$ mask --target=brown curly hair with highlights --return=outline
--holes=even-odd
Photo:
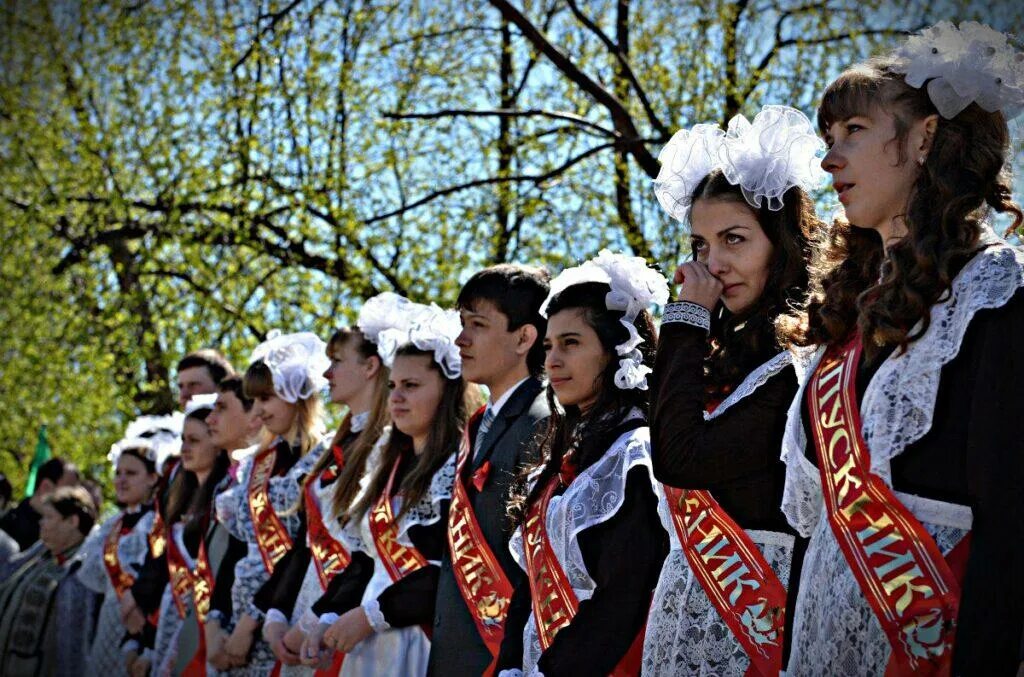
[[[1024,214],[1011,196],[1007,164],[1010,137],[1006,121],[1000,112],[989,113],[973,103],[952,119],[938,118],[931,148],[908,198],[904,219],[907,235],[884,251],[879,234],[839,221],[821,234],[816,243],[808,300],[803,310],[780,318],[778,328],[781,343],[800,346],[842,343],[859,330],[870,360],[889,347],[904,349],[928,330],[931,307],[949,293],[956,275],[979,250],[982,223],[991,210],[1014,215],[1012,230],[1021,226]],[[908,162],[907,139],[911,124],[938,113],[927,94],[927,87],[913,88],[905,83],[903,74],[893,71],[893,57],[879,57],[846,70],[826,89],[818,110],[818,126],[823,134],[835,122],[881,109],[894,116],[900,163]]]

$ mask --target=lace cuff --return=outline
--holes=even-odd
[[[503,670],[499,672],[498,677],[523,677],[523,671],[518,669],[509,669],[507,670]]]
[[[332,612],[328,612],[320,615],[318,620],[319,624],[331,626],[340,618],[339,614]]]
[[[391,627],[387,622],[380,608],[379,600],[373,599],[362,604],[363,610],[372,629],[378,633],[391,629]]]
[[[710,320],[711,314],[708,309],[698,304],[686,301],[680,301],[667,304],[663,313],[662,324],[675,323],[684,323],[702,329],[706,331],[710,331]]]
[[[282,623],[288,626],[289,621],[283,612],[275,608],[272,608],[267,612],[264,627],[269,624],[274,623]]]

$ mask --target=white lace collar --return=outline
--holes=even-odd
[[[729,394],[713,412],[704,411],[704,420],[708,421],[718,417],[731,407],[741,400],[750,395],[769,380],[792,363],[792,355],[787,351],[783,351],[755,369],[746,377],[734,391]]]
[[[987,227],[982,232],[981,243],[991,245],[973,257],[955,278],[949,296],[932,306],[929,329],[904,352],[896,351],[883,362],[867,386],[861,405],[862,433],[871,456],[871,470],[890,483],[890,461],[924,436],[931,428],[942,368],[957,356],[970,323],[978,311],[1004,306],[1024,284],[1024,253],[1006,244]],[[788,467],[782,508],[792,526],[808,537],[820,514],[821,498],[818,471],[804,456],[807,443],[802,420],[802,405],[807,381],[825,350],[820,348],[799,351],[793,358],[800,387],[789,409],[781,456]]]

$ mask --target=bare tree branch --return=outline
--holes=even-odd
[[[568,112],[552,111],[541,109],[514,110],[502,109],[444,109],[438,111],[418,113],[406,113],[386,112],[382,114],[383,118],[400,120],[417,119],[438,119],[448,117],[540,117],[571,122],[576,125],[583,126],[598,132],[606,137],[613,138],[617,137],[617,133],[582,117]]]

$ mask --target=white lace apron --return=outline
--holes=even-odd
[[[746,653],[709,599],[691,570],[676,531],[662,483],[654,481],[659,501],[658,510],[663,526],[670,535],[670,551],[665,561],[653,598],[644,644],[642,674],[646,676],[673,677],[679,675],[726,676],[743,675],[750,663]],[[779,580],[788,588],[794,538],[790,534],[760,530],[745,531],[757,545]],[[791,355],[784,351],[756,369],[710,414],[705,412],[705,420],[714,419],[791,365]]]
[[[788,675],[810,675],[833,674],[883,675],[890,656],[890,644],[855,579],[827,521],[817,467],[805,457],[807,441],[802,422],[802,405],[808,380],[823,355],[824,349],[802,351],[794,362],[800,387],[789,411],[782,456],[787,466],[783,510],[793,528],[810,539],[804,560],[794,619]],[[891,486],[891,461],[930,430],[942,368],[956,357],[971,320],[979,310],[1004,306],[1024,283],[1024,254],[1000,242],[991,231],[983,232],[983,241],[997,244],[975,255],[954,280],[949,298],[932,306],[930,328],[902,354],[894,353],[884,361],[868,385],[861,405],[862,433],[871,457],[871,470]],[[972,517],[970,508],[897,492],[897,496],[933,536],[942,554],[947,554],[971,528]]]

